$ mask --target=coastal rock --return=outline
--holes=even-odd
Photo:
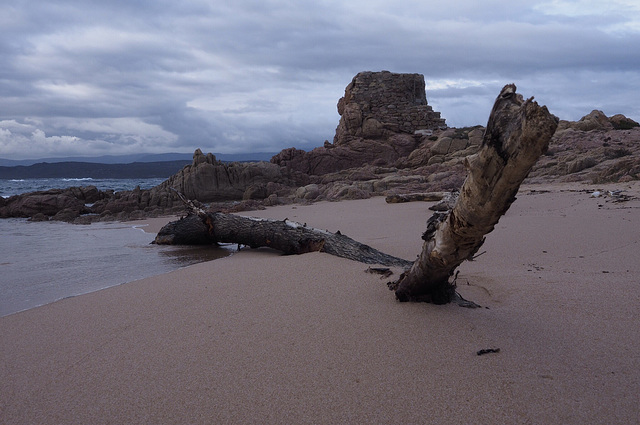
[[[55,221],[74,222],[76,218],[80,217],[80,212],[74,209],[68,208],[69,209],[64,209],[58,212],[53,216],[49,219],[52,221]]]
[[[41,213],[38,213],[30,217],[30,221],[37,222],[48,221],[49,219],[49,217]]]
[[[175,204],[181,204],[176,193],[165,190],[160,190],[156,188],[149,190],[142,190],[138,187],[133,190],[114,193],[94,203],[91,207],[91,212],[98,214],[103,214],[106,210],[112,214],[130,214],[135,211],[151,208],[166,209],[170,208]]]
[[[392,73],[387,71],[373,72],[359,72],[346,87],[344,96],[338,101],[337,109],[341,117],[334,138],[334,145],[339,146],[347,145],[356,138],[372,139],[387,138],[397,133],[403,133],[412,135],[423,130],[430,130],[446,128],[445,120],[441,118],[439,112],[434,112],[431,106],[427,104],[424,76],[420,74],[406,74]]]
[[[477,125],[476,127],[454,128],[447,129],[422,138],[418,147],[409,154],[406,158],[402,158],[397,164],[399,168],[413,168],[447,162],[454,158],[462,156],[467,156],[477,152],[481,145],[484,132],[484,128]]]
[[[139,187],[131,191],[115,192],[111,190],[101,191],[94,186],[87,186],[26,193],[1,200],[4,204],[0,206],[0,217],[31,217],[38,220],[55,220],[82,223],[97,221],[108,221],[118,219],[125,219],[141,214],[145,216],[152,216],[164,213],[174,213],[182,204],[175,192],[156,188],[142,191]]]
[[[567,174],[575,173],[594,166],[598,163],[597,159],[588,155],[587,157],[583,157],[576,159],[572,161],[567,164]]]
[[[266,184],[262,183],[252,184],[244,191],[242,199],[245,200],[253,200],[264,199],[268,196]]]
[[[592,112],[584,116],[578,121],[573,122],[569,121],[561,120],[555,134],[559,134],[568,129],[571,129],[581,131],[606,130],[613,129],[613,125],[602,111],[594,110]]]
[[[468,139],[469,141],[469,145],[474,146],[479,146],[481,145],[484,134],[485,128],[480,126],[476,126],[471,129],[467,134]]]
[[[201,207],[225,211],[238,211],[272,205],[325,200],[357,199],[382,195],[387,196],[434,191],[451,191],[459,189],[466,176],[464,157],[476,153],[482,143],[484,127],[447,128],[442,118],[427,105],[423,78],[420,74],[365,73],[356,75],[337,104],[341,117],[334,139],[308,152],[294,148],[285,149],[273,157],[270,162],[224,163],[198,149],[194,153],[192,162],[160,185],[148,190],[137,189],[122,192],[102,191],[92,187],[36,192],[0,200],[0,217],[31,217],[35,220],[64,220],[79,223],[133,219],[183,212],[183,205],[175,191],[182,192]],[[546,153],[529,173],[527,183],[580,181],[601,182],[621,182],[640,179],[640,127],[637,122],[620,114],[609,118],[597,109],[576,122],[562,121]]]
[[[583,131],[567,128],[555,134],[546,154],[541,157],[528,176],[527,183],[546,182],[588,181],[593,183],[616,182],[640,179],[639,169],[640,159],[640,127],[634,127],[628,130],[588,131]]]
[[[407,155],[415,149],[417,142],[413,136],[404,134],[397,134],[384,141],[360,139],[353,139],[348,146],[319,147],[307,152],[297,149],[288,149],[271,158],[271,162],[287,169],[292,172],[310,175],[322,175],[346,169],[360,167],[366,164],[379,166],[390,165],[400,158]]]
[[[614,129],[619,130],[632,129],[630,128],[640,127],[639,123],[629,118],[622,114],[616,114],[609,118],[609,120],[612,125]]]
[[[0,217],[4,218],[11,217],[31,217],[39,213],[48,216],[53,216],[63,210],[67,210],[74,211],[77,215],[89,211],[85,204],[85,200],[76,197],[73,190],[57,189],[53,189],[48,191],[35,192],[14,196],[7,199],[4,206],[0,208]]]
[[[430,150],[432,155],[446,155],[449,151],[453,139],[449,137],[443,137],[439,139],[432,145]]]
[[[602,130],[608,130],[613,128],[613,125],[609,121],[607,117],[603,112],[598,110],[594,110],[589,114],[581,118],[578,122],[574,124],[574,129],[583,131]]]
[[[338,101],[337,109],[341,117],[332,144],[326,141],[324,145],[307,152],[292,148],[284,150],[272,158],[271,162],[293,172],[308,175],[323,175],[351,168],[360,167],[366,164],[377,166],[392,166],[401,158],[406,157],[414,151],[424,136],[446,127],[445,120],[427,104],[424,76],[420,74],[399,74],[384,71],[380,72],[362,72],[356,75],[346,88],[344,96]]]
[[[217,161],[214,155],[210,154],[204,155],[199,148],[194,154],[192,164],[185,167],[162,184],[159,189],[166,189],[173,188],[181,192],[189,199],[196,199],[203,202],[209,202],[233,200],[240,200],[247,196],[251,199],[263,199],[269,195],[266,189],[267,182],[280,183],[291,183],[289,178],[281,172],[281,168],[276,164],[265,162],[239,163],[224,163]],[[246,192],[251,186],[252,190]]]
[[[320,192],[319,186],[316,184],[310,184],[305,186],[298,188],[295,193],[295,197],[299,199],[312,200],[316,199],[319,196]]]

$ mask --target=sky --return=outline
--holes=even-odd
[[[195,151],[226,153],[275,152],[290,146],[308,150],[332,140],[339,120],[336,103],[353,77],[361,70],[424,74],[428,102],[453,127],[486,124],[494,99],[505,84],[515,83],[523,97],[533,97],[561,119],[577,120],[597,108],[609,116],[620,113],[640,121],[640,2],[636,0],[396,0],[392,1],[372,0],[181,0],[13,0],[0,7],[0,158],[17,159]]]

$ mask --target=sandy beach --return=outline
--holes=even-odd
[[[487,238],[481,257],[462,265],[457,284],[462,296],[484,306],[479,309],[397,302],[382,278],[365,272],[367,265],[319,253],[288,257],[267,249],[243,250],[227,258],[190,266],[174,272],[72,298],[0,318],[0,424],[596,424],[640,424],[640,199],[615,204],[609,196],[591,197],[591,190],[625,190],[626,194],[640,197],[640,182],[611,185],[572,184],[523,186],[515,203]],[[430,203],[387,204],[381,197],[362,200],[274,207],[241,215],[294,220],[318,228],[337,231],[393,255],[413,260],[420,250]],[[145,230],[155,232],[168,219],[153,219]],[[492,348],[500,352],[478,356],[477,351]]]

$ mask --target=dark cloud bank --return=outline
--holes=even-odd
[[[166,1],[114,2],[52,0],[20,3],[5,8],[0,21],[0,157],[14,159],[55,156],[175,152],[188,152],[197,149],[225,153],[277,151],[290,146],[309,149],[331,139],[339,119],[335,106],[354,74],[364,70],[420,73],[426,76],[428,102],[453,126],[484,125],[495,97],[503,85],[514,81],[523,95],[534,97],[562,119],[575,120],[595,109],[640,119],[640,17],[640,6],[633,0],[596,1],[452,1],[422,2],[403,0],[396,2],[372,1],[334,2],[235,1],[231,4],[205,1],[171,2]]]

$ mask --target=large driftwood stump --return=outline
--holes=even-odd
[[[546,107],[540,107],[532,98],[525,101],[516,91],[516,86],[512,84],[504,87],[496,100],[487,125],[480,151],[464,160],[468,175],[461,189],[459,197],[453,209],[447,213],[435,213],[428,222],[421,253],[410,269],[401,275],[399,280],[390,285],[399,301],[420,300],[442,303],[450,302],[455,294],[454,288],[449,279],[460,264],[473,256],[484,242],[484,236],[493,230],[499,219],[508,209],[515,199],[520,185],[540,156],[545,152],[557,126],[558,119],[549,113]]]

